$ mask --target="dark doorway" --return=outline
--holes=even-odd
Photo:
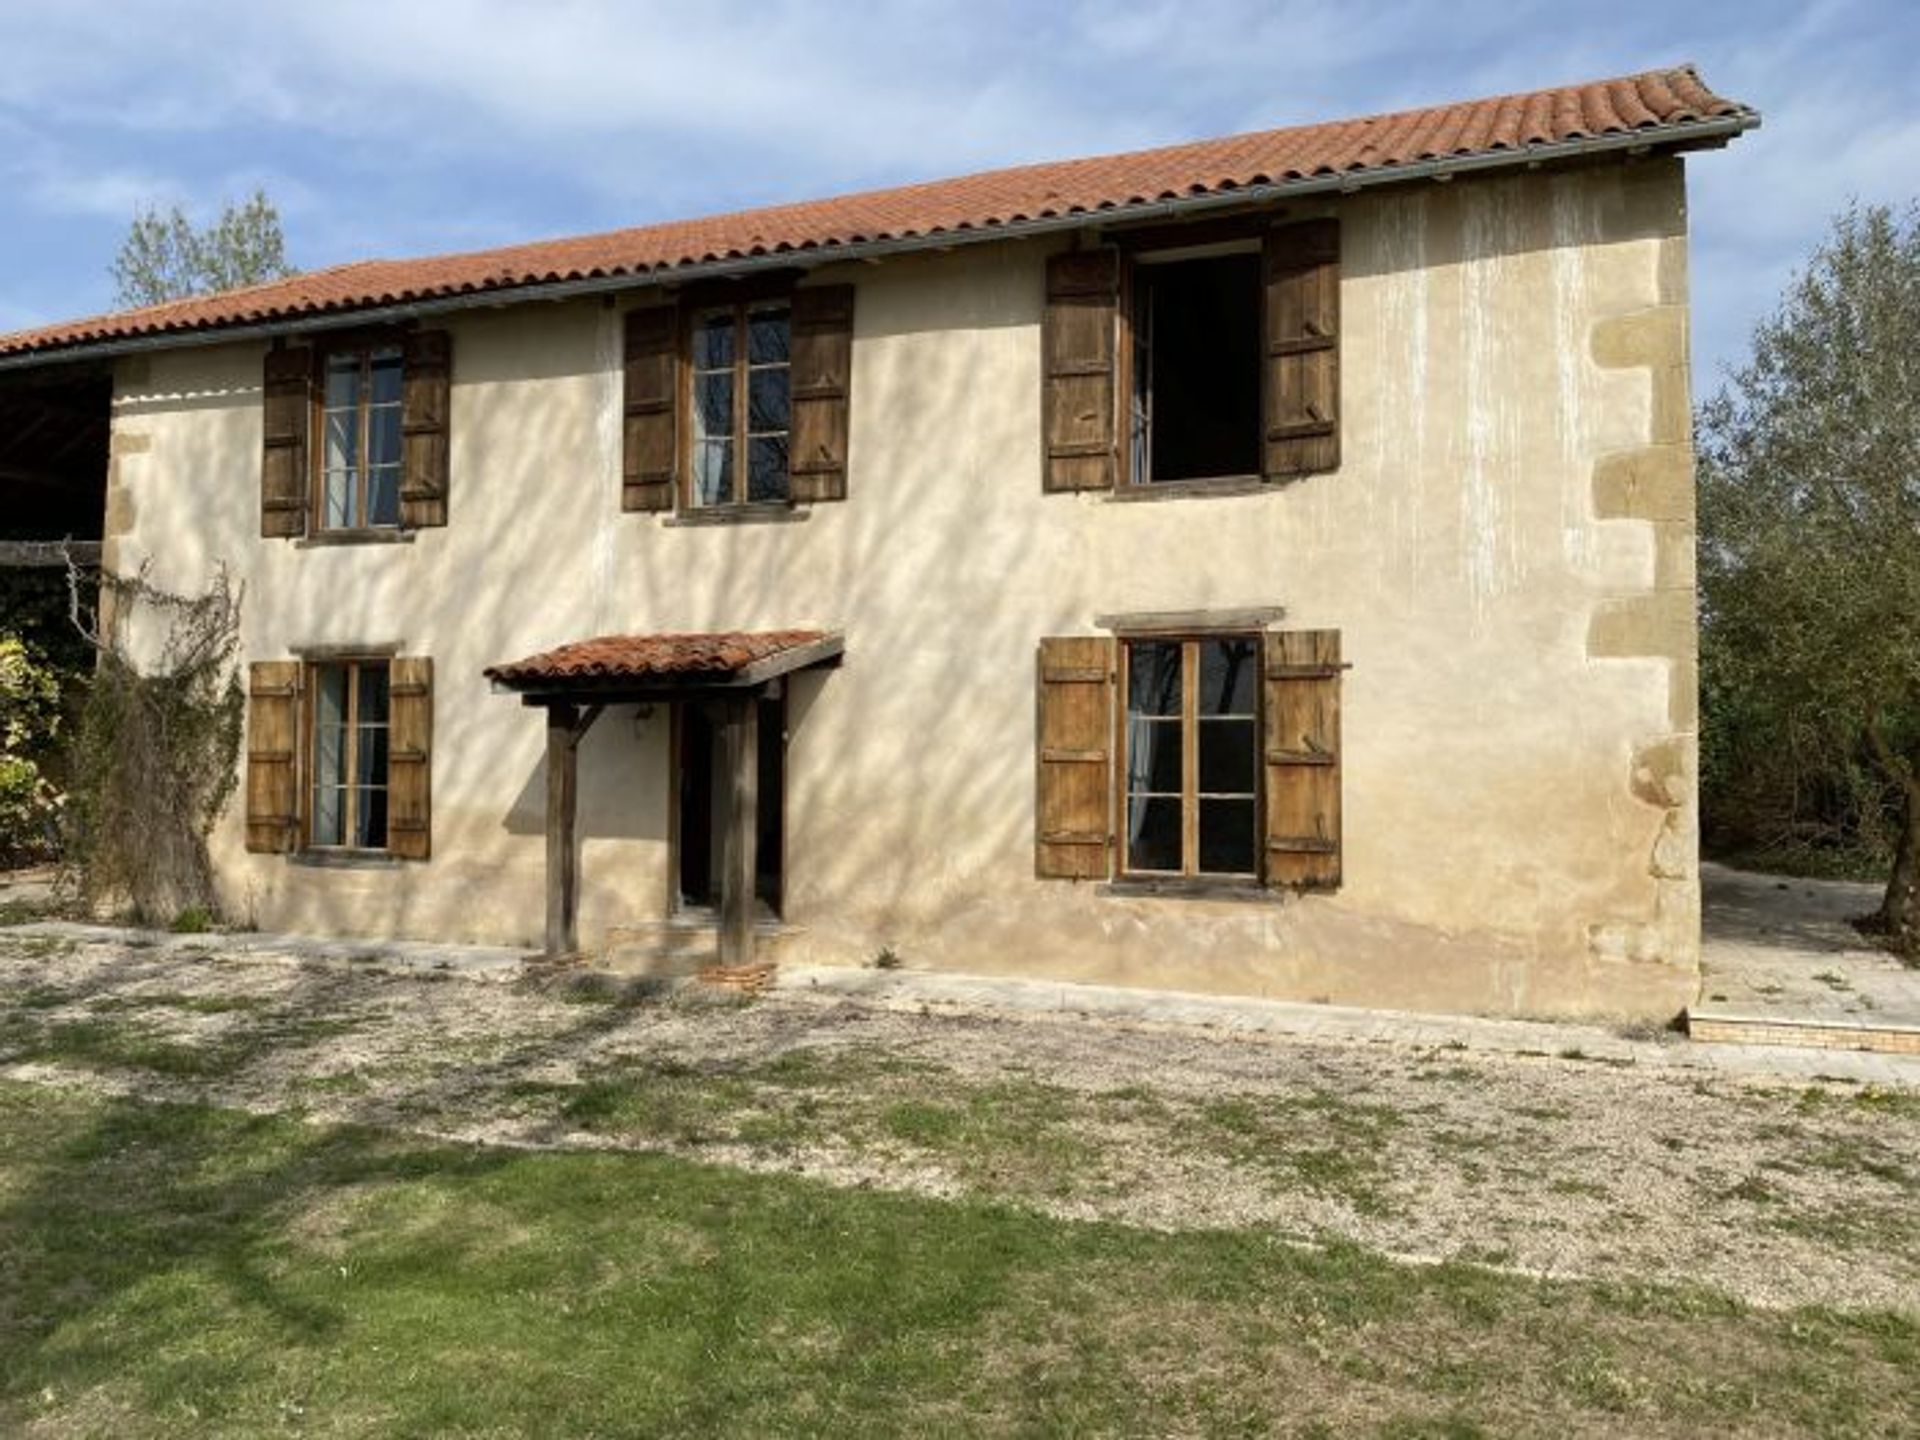
[[[720,702],[689,701],[680,704],[676,760],[678,833],[675,909],[682,912],[718,912],[728,790]],[[755,894],[760,908],[771,917],[780,914],[783,871],[785,708],[782,696],[759,698],[758,793]]]

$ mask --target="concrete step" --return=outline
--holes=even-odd
[[[1688,1036],[1703,1042],[1868,1051],[1920,1057],[1920,1016],[1904,1013],[1820,1013],[1801,1010],[1763,1010],[1709,1002],[1690,1007],[1685,1015]]]
[[[654,978],[686,978],[719,965],[717,926],[699,921],[661,921],[609,928],[600,946],[590,954],[590,966],[613,974]],[[755,928],[755,961],[777,963],[784,944],[796,931],[780,923],[763,921]]]

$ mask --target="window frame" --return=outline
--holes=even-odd
[[[303,660],[302,679],[299,815],[301,853],[322,856],[387,856],[391,854],[392,728],[392,655],[355,653]],[[386,840],[378,847],[317,842],[314,837],[314,793],[319,784],[317,704],[321,671],[344,668],[349,674],[342,773],[350,778],[355,772],[361,729],[359,718],[360,673],[371,667],[386,672],[388,685],[388,711],[384,727],[388,733],[388,761],[377,786],[359,786],[350,781],[330,787],[343,791],[342,835],[352,836],[356,828],[358,796],[362,789],[378,788],[390,796]]]
[[[406,530],[404,496],[406,480],[405,425],[406,385],[406,343],[401,333],[357,331],[315,345],[309,409],[308,536],[333,538],[375,536],[386,537]],[[372,471],[366,460],[372,421],[372,367],[375,354],[391,350],[399,360],[399,395],[395,402],[401,417],[401,449],[397,460],[394,522],[335,526],[327,523],[327,415],[327,380],[330,363],[337,357],[353,353],[359,360],[359,393],[355,414],[354,507],[363,518],[368,514]]]
[[[785,510],[794,508],[792,464],[793,407],[793,288],[785,286],[742,294],[695,294],[687,298],[681,338],[681,413],[684,417],[679,507],[681,514],[710,515],[756,510]],[[734,463],[728,497],[721,501],[702,501],[699,497],[698,461],[703,438],[697,432],[699,378],[724,371],[699,368],[693,342],[705,319],[720,312],[731,315],[733,355],[729,369],[732,387],[731,424],[726,440],[732,448]],[[751,376],[755,369],[784,369],[788,376],[788,424],[779,432],[751,429]],[[755,499],[751,496],[751,440],[777,434],[786,437],[787,462],[782,478],[782,492],[778,497]],[[752,362],[749,344],[751,318],[754,310],[783,309],[787,328],[787,359],[783,362],[757,366]]]
[[[1227,629],[1186,629],[1175,631],[1123,631],[1117,634],[1118,650],[1115,679],[1113,816],[1116,833],[1114,878],[1129,886],[1259,890],[1265,883],[1263,843],[1267,810],[1265,744],[1264,632],[1237,628]],[[1244,792],[1202,792],[1199,788],[1199,647],[1207,642],[1242,641],[1253,647],[1253,710],[1245,718],[1251,723],[1253,740],[1253,868],[1248,871],[1211,871],[1200,868],[1199,817],[1202,798],[1244,799]],[[1134,792],[1131,785],[1131,703],[1134,646],[1155,643],[1181,646],[1181,836],[1182,864],[1179,870],[1140,869],[1132,864],[1129,802]]]
[[[1113,237],[1121,248],[1115,364],[1117,374],[1116,421],[1118,432],[1116,494],[1169,494],[1258,487],[1267,484],[1259,462],[1265,431],[1265,355],[1256,356],[1256,380],[1261,396],[1254,436],[1256,463],[1252,471],[1155,481],[1151,476],[1152,393],[1146,395],[1145,463],[1136,463],[1136,401],[1137,347],[1140,342],[1139,308],[1146,292],[1139,273],[1165,264],[1262,254],[1266,225],[1197,228],[1192,235],[1169,234],[1164,228]],[[1265,297],[1263,285],[1256,280],[1255,295],[1260,335],[1265,336]]]

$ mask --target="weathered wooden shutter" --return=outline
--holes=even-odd
[[[1266,637],[1264,674],[1266,854],[1266,878],[1268,885],[1316,889],[1336,887],[1341,881],[1340,634],[1336,630],[1269,633]]]
[[[307,347],[290,347],[266,351],[264,363],[263,400],[263,446],[261,492],[261,534],[266,537],[290,537],[304,535],[309,498],[308,432],[310,423],[313,353]]]
[[[846,498],[854,289],[851,284],[798,288],[792,300],[790,497],[796,502],[836,501]]]
[[[1048,492],[1107,489],[1114,485],[1117,465],[1117,340],[1120,261],[1116,249],[1104,248],[1059,254],[1048,259],[1043,355],[1045,461],[1044,488]]]
[[[301,665],[298,661],[253,662],[249,667],[248,694],[246,792],[246,849],[259,853],[282,853],[296,850],[299,838],[298,777],[299,710]]]
[[[409,529],[445,525],[448,517],[449,435],[451,372],[451,342],[449,333],[440,329],[409,332],[403,343],[402,421],[403,435],[403,473],[401,493],[401,524]]]
[[[1105,879],[1111,873],[1112,837],[1112,770],[1116,641],[1109,637],[1048,637],[1040,640],[1038,687],[1038,787],[1036,811],[1036,872],[1043,878]]]
[[[1339,465],[1339,221],[1324,218],[1270,230],[1264,244],[1266,362],[1264,474],[1270,479],[1333,470]]]
[[[673,509],[678,468],[677,405],[679,382],[679,327],[677,306],[665,305],[628,311],[625,324],[623,463],[622,509],[629,511],[664,511]]]
[[[397,857],[426,861],[431,853],[430,804],[431,797],[432,661],[426,657],[395,657],[390,664],[389,683],[390,710],[388,851]]]

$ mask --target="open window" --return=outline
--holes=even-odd
[[[1140,255],[1132,268],[1128,312],[1130,339],[1128,482],[1136,485],[1258,477],[1261,472],[1261,265],[1257,242],[1250,241],[1202,255]]]
[[[1335,470],[1339,467],[1339,225],[1329,218],[1257,228],[1259,221],[1121,232],[1114,244],[1060,252],[1048,259],[1043,364],[1044,489],[1051,492],[1116,489],[1136,496],[1239,488]]]

